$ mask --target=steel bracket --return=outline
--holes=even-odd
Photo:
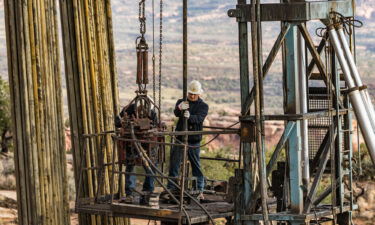
[[[242,142],[251,143],[256,141],[255,138],[256,131],[256,127],[254,121],[241,121],[241,126],[240,131],[241,129],[240,136]]]
[[[312,20],[325,20],[329,19],[329,14],[334,11],[339,13],[346,17],[351,17],[355,15],[353,10],[354,6],[352,1],[348,0],[340,0],[338,1],[324,1],[302,2],[275,3],[261,4],[261,21],[278,21],[301,22]],[[256,21],[256,15],[251,14],[252,10],[252,4],[245,4],[241,5],[237,5],[236,9],[232,9],[228,10],[228,17],[235,17],[243,23],[243,20],[248,22],[252,22]]]
[[[239,22],[247,22],[247,20],[246,11],[244,6],[247,6],[245,5],[238,5],[237,4],[236,9],[232,9],[228,10],[228,12],[227,13],[229,17],[235,17],[238,23]]]

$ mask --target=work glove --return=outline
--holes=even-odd
[[[190,117],[190,113],[187,109],[184,113],[184,117],[188,119]]]
[[[186,101],[182,101],[178,106],[179,110],[185,110],[189,108],[189,103]]]

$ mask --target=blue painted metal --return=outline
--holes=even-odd
[[[267,173],[267,177],[269,176],[272,171],[272,169],[276,162],[278,158],[279,154],[287,141],[288,141],[289,137],[294,129],[296,124],[294,121],[289,121],[286,126],[284,131],[278,143],[277,144],[273,154],[270,159],[267,165],[267,170],[266,168]]]
[[[342,150],[343,144],[342,146],[343,141],[342,122],[342,116],[336,115],[337,126],[337,130],[336,147],[335,145],[336,153],[335,155],[336,159],[336,175],[337,183],[336,181],[338,188],[334,191],[333,190],[332,194],[336,194],[336,200],[337,204],[341,207],[340,208],[341,213],[343,209],[344,191],[344,187],[342,181],[343,181],[342,177],[343,175],[342,158],[343,155]],[[338,67],[336,55],[335,56],[334,52],[332,48],[331,55],[331,75],[334,80],[336,95],[335,101],[334,101],[336,112],[340,110],[339,104],[340,90],[340,77],[338,71]],[[337,193],[335,193],[336,190]]]
[[[297,36],[298,29],[297,24],[292,23],[290,28],[286,36],[284,44],[284,77],[284,85],[286,89],[285,95],[285,114],[292,114],[297,113],[297,109],[299,109],[298,82],[299,77],[298,70],[298,59]],[[290,197],[291,209],[293,213],[302,213],[303,209],[303,194],[301,186],[302,185],[301,154],[301,125],[300,121],[297,121],[295,126],[289,137],[288,144],[289,175],[290,183]]]
[[[241,144],[243,155],[243,182],[242,196],[236,200],[235,224],[242,224],[242,220],[241,222],[240,219],[241,214],[245,214],[249,210],[253,187],[251,175],[251,147],[249,143],[242,142]],[[245,107],[245,103],[250,90],[249,85],[249,70],[248,47],[248,26],[246,21],[242,21],[238,20],[239,36],[239,49],[240,71],[241,95],[241,111],[246,113]],[[238,0],[238,5],[246,5],[246,0]],[[250,225],[250,222],[246,223]]]
[[[265,20],[276,20],[290,23],[290,28],[285,37],[283,49],[284,101],[284,111],[286,115],[293,115],[300,114],[299,84],[300,74],[298,59],[301,53],[298,49],[298,22],[316,18],[326,18],[331,10],[334,8],[341,13],[352,15],[353,11],[352,6],[352,2],[348,0],[342,1],[306,2],[295,0],[287,3],[275,4],[274,7],[270,5],[262,4],[268,12],[274,11],[276,13],[266,13],[262,10],[261,17]],[[280,139],[278,146],[269,164],[267,171],[269,173],[281,147],[286,141],[287,155],[289,173],[288,177],[289,181],[288,194],[290,198],[290,210],[270,215],[270,220],[288,220],[290,224],[295,225],[308,224],[310,220],[314,219],[317,215],[313,213],[303,214],[304,199],[303,195],[302,170],[302,157],[301,122],[298,120],[292,123],[292,119],[286,116],[283,120],[288,121],[284,134]],[[230,17],[236,17],[239,27],[239,40],[240,70],[242,114],[242,118],[250,116],[246,107],[246,98],[250,97],[249,92],[248,38],[247,22],[254,21],[255,12],[250,15],[250,5],[246,4],[246,0],[238,0],[237,8],[227,12]],[[254,193],[252,189],[254,185],[252,178],[251,163],[251,159],[252,150],[249,143],[241,143],[243,155],[243,169],[240,171],[241,183],[238,187],[241,192],[235,205],[235,224],[259,224],[259,221],[263,219],[262,214],[252,214],[249,210],[251,200],[258,197],[258,190]],[[340,127],[336,129],[332,127],[332,133],[339,134],[336,150],[339,155],[334,158],[338,159],[336,163],[341,166],[342,147]],[[327,116],[336,117],[335,124],[341,124],[339,118],[345,122],[344,130],[351,130],[351,115],[337,116],[332,114]],[[341,207],[335,207],[335,213],[351,210],[347,205],[340,204]],[[345,140],[345,149],[351,151],[351,138]],[[339,83],[337,69],[334,65],[334,71],[331,71],[336,82]],[[342,180],[343,168],[338,168],[336,178]],[[343,188],[339,188],[339,199],[342,200],[343,196]],[[335,96],[340,96],[339,93],[340,88],[336,88]],[[332,215],[331,210],[325,210],[324,214]],[[336,110],[339,111],[338,105],[336,104]],[[351,181],[351,172],[348,177]],[[328,160],[328,149],[326,158]],[[352,157],[350,151],[349,159]],[[349,170],[351,170],[351,162],[350,163]],[[316,177],[319,179],[319,172]],[[288,10],[282,10],[283,7]],[[323,167],[320,172],[324,171]]]

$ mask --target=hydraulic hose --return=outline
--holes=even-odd
[[[155,174],[151,167],[149,163],[150,163],[153,165],[154,169],[157,168],[151,161],[148,157],[145,151],[138,142],[134,142],[136,149],[141,157],[142,160],[145,166],[150,172],[152,175],[156,175]],[[175,201],[179,204],[179,201],[166,187],[156,176],[155,178],[160,185],[161,185],[173,199]],[[187,219],[187,221],[189,225],[191,224],[189,215],[185,209],[184,207],[182,210],[184,213]],[[135,137],[133,124],[131,124],[131,134],[132,138],[136,140],[136,137]]]
[[[148,165],[144,165],[149,168],[151,164],[152,168],[161,175],[164,175],[152,162],[141,145],[138,142],[134,142],[137,150],[140,154],[142,158],[142,160],[146,160]],[[185,194],[192,200],[206,213],[213,225],[215,225],[215,222],[210,214],[204,206],[196,199],[192,196],[186,191],[184,191],[184,195]],[[178,204],[179,202],[169,190],[161,182],[158,178],[155,178],[158,182],[168,193]],[[132,139],[137,140],[136,135],[135,137],[133,125],[131,125],[131,133]],[[172,179],[168,178],[166,179],[173,184],[177,189],[181,190],[181,189]],[[153,170],[149,171],[154,175],[154,174]],[[187,213],[186,214],[188,217]]]

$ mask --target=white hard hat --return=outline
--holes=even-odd
[[[194,80],[190,82],[188,86],[188,93],[194,94],[198,94],[199,95],[203,93],[203,90],[200,82],[196,80]]]

